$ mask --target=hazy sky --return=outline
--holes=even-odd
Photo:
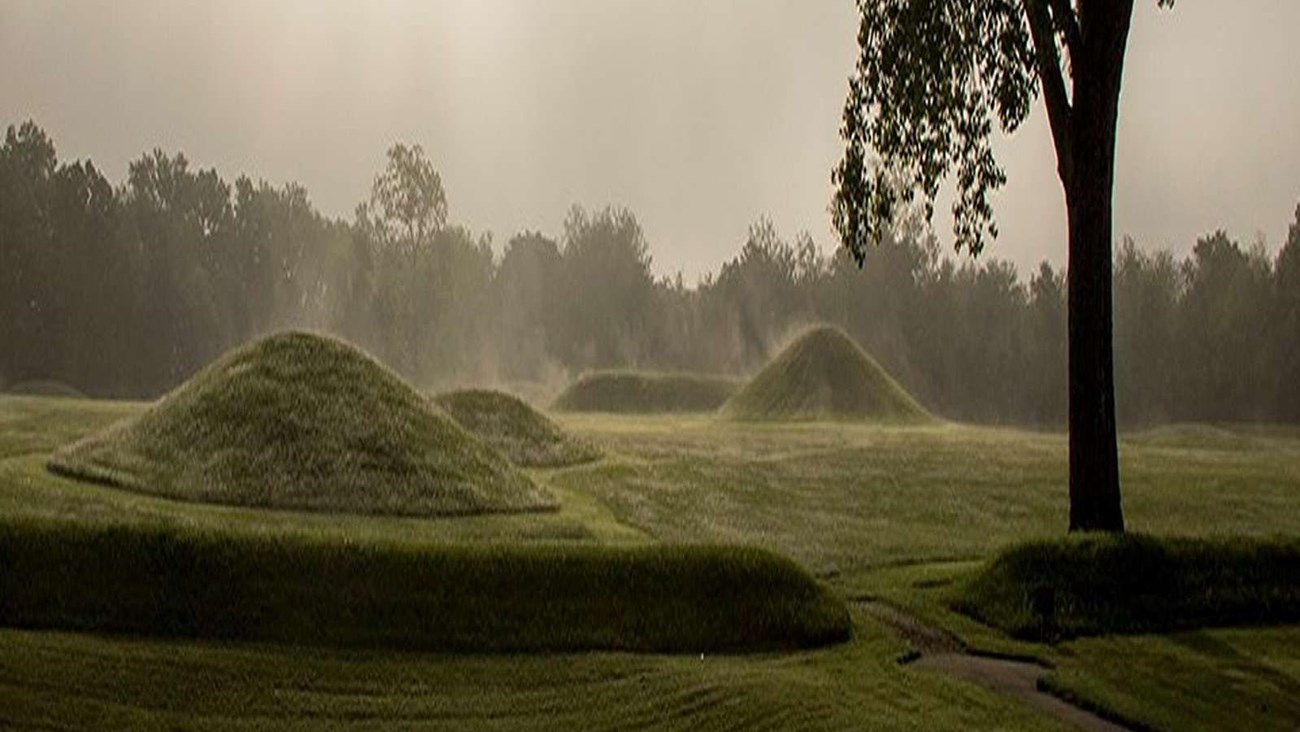
[[[33,118],[53,137],[63,158],[91,158],[115,183],[123,181],[128,163],[153,147],[183,151],[197,167],[216,167],[229,181],[242,172],[276,183],[299,181],[324,213],[350,217],[394,140],[422,144],[442,175],[453,221],[493,233],[500,244],[522,228],[558,235],[570,204],[627,206],[648,233],[657,273],[684,271],[689,281],[737,253],[750,222],[767,213],[786,236],[806,228],[823,247],[834,245],[828,217],[829,173],[840,153],[837,125],[855,52],[856,12],[851,0],[451,0],[445,2],[85,1],[0,0],[0,126]],[[1156,11],[1155,0],[1138,0],[1125,76],[1116,193],[1116,233],[1185,253],[1198,235],[1222,227],[1247,245],[1261,232],[1275,252],[1300,200],[1300,60],[1295,44],[1300,8],[1298,0],[1180,0],[1174,12]],[[988,251],[1028,269],[1043,259],[1064,262],[1064,211],[1052,150],[1039,108],[1014,139],[998,145],[1011,180],[996,204],[1003,237]],[[951,225],[944,206],[934,222],[942,235]]]

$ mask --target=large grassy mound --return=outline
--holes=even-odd
[[[139,416],[56,451],[47,466],[58,473],[176,499],[253,506],[359,513],[411,515],[447,515],[536,510],[556,507],[555,500],[493,449],[463,429],[394,374],[352,346],[325,336],[295,332],[268,337],[231,351]]]
[[[721,377],[695,374],[662,374],[627,371],[602,371],[583,375],[558,396],[552,406],[559,411],[580,412],[641,413],[690,412],[709,412],[717,409],[740,388],[740,382]]]
[[[810,647],[848,639],[851,629],[846,607],[795,563],[765,550],[739,547],[682,546],[604,547],[548,545],[387,545],[139,527],[99,529],[67,522],[0,522],[0,625],[317,645],[389,647],[411,650],[503,651],[573,651],[595,649],[668,652],[743,651]]]
[[[1004,551],[962,589],[957,608],[1016,637],[1036,639],[1119,633],[1156,632],[1214,626],[1294,623],[1300,620],[1300,540],[1163,538],[1131,534],[1115,536],[1084,536],[1026,543]]]
[[[13,395],[82,399],[86,396],[76,388],[61,381],[46,379],[37,379],[18,382],[7,387],[4,391]]]
[[[600,451],[590,444],[571,437],[551,420],[517,397],[497,391],[473,389],[448,392],[435,396],[433,400],[463,427],[506,455],[514,464],[530,467],[558,467],[592,461],[600,457]]]
[[[867,354],[839,329],[826,325],[809,330],[794,341],[725,404],[722,411],[723,416],[737,420],[770,421],[831,419],[894,422],[918,422],[930,420],[928,413]]]

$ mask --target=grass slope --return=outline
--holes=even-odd
[[[528,467],[562,467],[591,461],[600,458],[600,451],[589,443],[572,438],[551,420],[515,396],[492,390],[459,390],[436,395],[433,400],[464,428],[507,456],[515,464]]]
[[[1300,621],[1300,539],[1278,540],[1235,538],[1160,538],[1132,534],[1116,536],[1084,536],[1025,543],[1003,552],[965,586],[956,604],[962,611],[1021,638],[1049,638],[1119,633],[1156,632],[1212,626],[1293,623]]]
[[[851,626],[845,606],[796,564],[765,550],[739,547],[609,547],[538,545],[384,546],[156,528],[91,528],[71,522],[0,522],[0,624],[17,627],[324,645],[483,652],[549,652],[599,649],[664,652],[728,652],[815,647],[848,639]]]
[[[558,396],[552,406],[554,410],[571,412],[643,413],[706,412],[714,411],[740,388],[740,382],[721,377],[692,374],[662,374],[628,371],[602,371],[583,375]]]
[[[455,515],[555,508],[555,499],[487,445],[465,431],[395,375],[352,346],[325,336],[295,332],[272,336],[238,348],[222,357],[142,414],[54,452],[47,466],[58,473],[176,499],[239,505],[344,512],[407,515]]]
[[[723,406],[722,415],[730,419],[745,421],[768,421],[829,419],[911,423],[930,421],[928,413],[868,355],[838,328],[821,326],[807,331],[786,348]]]

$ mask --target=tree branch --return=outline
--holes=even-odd
[[[1054,23],[1054,28],[1061,31],[1064,37],[1067,50],[1072,63],[1077,59],[1082,51],[1082,36],[1078,19],[1069,0],[1051,0],[1050,4]]]
[[[1037,71],[1040,80],[1058,161],[1058,172],[1065,187],[1072,185],[1073,172],[1072,111],[1062,74],[1060,59],[1056,38],[1046,0],[1022,0],[1035,50]],[[1054,3],[1065,0],[1049,0]]]

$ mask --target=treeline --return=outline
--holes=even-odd
[[[489,237],[450,223],[442,181],[419,147],[395,146],[351,222],[321,216],[299,185],[274,186],[242,176],[231,185],[212,170],[194,170],[183,155],[155,151],[130,164],[127,180],[116,188],[88,161],[60,162],[46,133],[31,122],[8,129],[0,153],[0,385],[50,378],[97,396],[152,397],[171,388],[221,352],[258,334],[294,326],[327,330],[359,344],[418,384],[560,382],[589,369],[621,367],[745,374],[760,368],[803,324],[828,320],[846,329],[930,409],[952,419],[1060,426],[1066,418],[1066,325],[1064,276],[1045,263],[1024,282],[1010,263],[992,259],[954,264],[916,222],[905,223],[859,267],[841,250],[823,256],[806,233],[787,242],[767,220],[753,225],[739,253],[695,287],[652,276],[648,243],[633,213],[617,208],[570,210],[559,238],[528,231],[512,237],[497,254]],[[1117,405],[1128,424],[1170,420],[1300,419],[1300,207],[1288,240],[1275,259],[1260,245],[1244,249],[1222,232],[1201,239],[1185,261],[1124,242],[1116,257],[1116,327]]]

